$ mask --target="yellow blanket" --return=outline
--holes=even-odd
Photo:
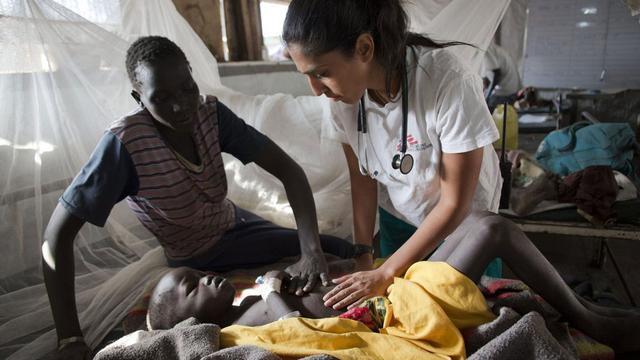
[[[383,327],[378,334],[360,322],[348,319],[334,318],[316,319],[292,318],[257,327],[233,326],[222,329],[220,339],[221,347],[249,344],[265,348],[284,358],[297,358],[318,354],[328,354],[341,359],[462,359],[466,357],[463,339],[459,329],[476,326],[493,320],[495,316],[489,311],[484,298],[475,284],[465,276],[444,262],[420,262],[411,266],[403,278],[396,278],[386,292],[389,302]]]

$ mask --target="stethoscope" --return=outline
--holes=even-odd
[[[405,175],[412,171],[414,160],[412,155],[406,153],[407,151],[407,136],[408,114],[408,78],[406,64],[405,62],[404,74],[402,84],[402,111],[403,115],[402,128],[402,141],[400,153],[395,155],[392,160],[392,168],[399,171]],[[366,144],[364,150],[365,166],[362,165],[360,153],[360,134],[364,135],[367,134],[367,123],[364,94],[360,100],[359,104],[357,129],[358,133],[358,155],[359,169],[362,175],[369,175],[368,170],[368,156],[367,158]],[[377,171],[374,171],[374,176],[377,176]]]

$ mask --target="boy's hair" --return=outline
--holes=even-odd
[[[173,309],[175,302],[175,296],[174,292],[170,290],[167,290],[159,293],[153,292],[149,300],[146,320],[148,329],[150,330],[169,329],[181,321]]]
[[[158,60],[173,58],[184,60],[188,65],[188,61],[183,51],[173,42],[167,38],[159,36],[146,36],[139,38],[131,44],[126,53],[126,66],[129,79],[135,87],[138,83],[135,72],[138,64],[146,62],[151,63]]]

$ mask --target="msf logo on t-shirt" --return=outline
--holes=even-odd
[[[430,147],[432,145],[429,143],[425,142],[421,142],[412,135],[410,133],[407,137],[407,151],[423,151]],[[401,151],[402,139],[398,139],[396,147],[396,151]]]

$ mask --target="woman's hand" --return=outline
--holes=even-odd
[[[301,296],[313,290],[319,279],[325,287],[330,284],[328,273],[328,266],[322,253],[319,253],[313,256],[303,254],[298,262],[286,268],[285,271],[292,276],[289,285],[289,293],[294,293],[299,296]]]
[[[380,269],[357,272],[333,280],[334,283],[339,284],[335,288],[328,292],[323,298],[325,306],[332,307],[337,310],[347,306],[352,307],[371,297],[375,296],[384,295],[388,287],[393,281],[393,275],[386,274]]]

